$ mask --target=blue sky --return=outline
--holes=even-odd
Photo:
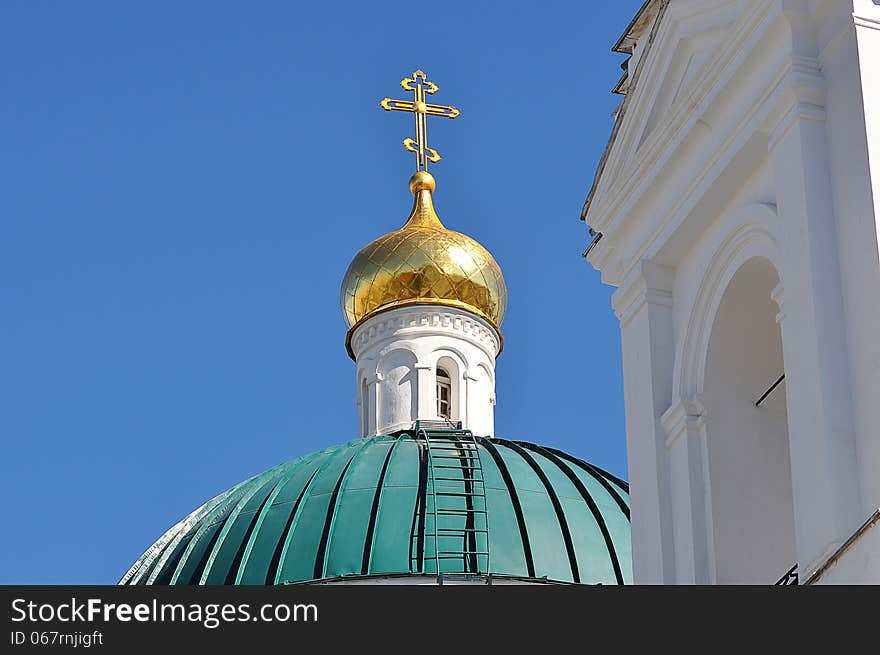
[[[462,109],[458,120],[431,120],[430,138],[445,159],[431,170],[437,176],[436,208],[447,226],[475,237],[493,253],[503,269],[510,294],[503,353],[497,363],[496,434],[559,447],[626,478],[620,342],[608,288],[580,255],[590,239],[578,215],[612,126],[621,58],[609,49],[642,2],[427,3],[416,15],[410,2],[352,3],[233,2],[65,3],[32,1],[4,2],[0,23],[0,181],[0,371],[0,481],[5,510],[0,530],[0,583],[114,583],[162,532],[205,500],[274,464],[357,436],[354,366],[346,354],[338,287],[351,258],[364,244],[402,224],[412,203],[407,184],[414,160],[399,144],[413,129],[408,116],[379,109],[382,96],[403,97],[397,81],[419,67],[441,86],[433,101]]]

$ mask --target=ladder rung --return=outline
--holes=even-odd
[[[455,495],[459,495],[463,493],[470,496],[484,496],[485,492],[481,489],[475,489],[471,492],[463,491],[459,491],[460,486],[452,486],[436,485],[434,488],[429,490],[436,495],[447,495],[451,494]]]
[[[453,452],[464,455],[467,454],[475,454],[479,451],[475,448],[465,447],[443,447],[433,446],[429,449],[433,452],[441,451],[446,452]]]
[[[460,460],[464,457],[467,457],[469,459],[474,459],[476,458],[465,456],[458,456],[436,455],[432,455],[433,460],[434,459],[443,459]]]
[[[486,510],[476,509],[466,509],[462,510],[450,509],[446,509],[438,508],[436,511],[437,514],[447,516],[467,516],[468,514],[475,513],[486,514]]]
[[[462,496],[473,497],[485,497],[485,494],[482,492],[459,492],[437,491],[435,489],[434,494],[436,496],[453,496],[458,497]]]
[[[479,450],[479,443],[470,430],[460,429],[446,429],[441,425],[419,425],[417,434],[427,448],[431,470],[430,476],[430,494],[433,498],[431,511],[434,517],[433,532],[424,532],[421,537],[434,539],[434,556],[422,555],[422,562],[434,560],[439,574],[441,560],[453,560],[470,557],[485,557],[479,569],[485,564],[487,571],[489,566],[488,501],[486,495],[486,484]],[[442,539],[465,539],[463,546],[485,545],[487,550],[440,550],[438,545]],[[443,504],[458,505],[457,501],[442,501],[443,496],[453,498],[466,498],[468,506],[476,504],[472,499],[483,497],[482,509],[442,507]],[[448,523],[460,523],[462,518],[475,527],[439,527],[440,517],[452,517]],[[485,517],[480,520],[475,519],[480,513]],[[436,470],[441,470],[440,476],[436,476]],[[475,525],[484,525],[480,529]]]
[[[456,533],[440,533],[436,535],[433,533],[427,533],[423,536],[428,537],[434,537],[436,536],[441,539],[447,538],[460,538],[466,536],[465,532],[466,533],[485,533],[488,531],[482,530],[463,530]]]
[[[467,478],[461,477],[463,478],[443,477],[434,477],[433,480],[443,481],[466,482],[476,482],[481,483],[484,481],[480,478]]]

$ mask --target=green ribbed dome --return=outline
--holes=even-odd
[[[240,484],[210,500],[164,534],[127,572],[120,584],[280,584],[363,576],[436,574],[434,522],[433,476],[453,478],[452,485],[471,474],[454,459],[444,473],[432,468],[425,441],[406,434],[355,440],[281,464]],[[461,515],[443,512],[437,517],[442,573],[485,573],[488,566],[492,576],[565,582],[615,584],[631,582],[630,528],[627,484],[599,468],[557,450],[528,443],[477,437],[476,442],[484,480],[487,523],[466,508],[469,496],[460,493]],[[443,555],[458,550],[461,555]]]

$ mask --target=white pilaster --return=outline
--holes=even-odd
[[[785,283],[785,312],[782,327],[793,484],[798,558],[803,570],[818,559],[858,524],[860,504],[846,333],[839,325],[844,314],[825,130],[825,113],[815,92],[820,82],[818,71],[812,70],[806,86],[791,85],[798,96],[807,95],[812,102],[797,98],[774,132],[769,143],[780,217],[781,275]],[[813,93],[799,93],[805,88]]]
[[[613,296],[612,303],[621,326],[623,357],[627,445],[632,523],[633,573],[636,584],[659,584],[675,582],[672,511],[669,495],[670,485],[665,433],[660,420],[663,413],[670,405],[674,357],[672,302],[673,270],[648,261],[641,261]]]
[[[670,495],[672,500],[676,583],[681,584],[709,584],[715,581],[714,573],[711,569],[712,531],[707,495],[708,465],[706,442],[706,411],[700,399],[695,396],[684,399],[678,399],[663,416],[661,421],[667,436],[665,444],[670,462]]]
[[[880,505],[880,404],[876,401],[880,394],[880,302],[880,256],[877,243],[880,236],[877,212],[880,207],[880,77],[877,73],[880,62],[880,5],[872,0],[854,0],[850,3],[838,3],[832,29],[826,30],[829,36],[821,51],[820,59],[828,87],[826,128],[844,309],[842,324],[846,331],[852,396],[853,422],[856,434],[861,487],[861,518],[865,517]]]
[[[869,164],[869,177],[871,181],[875,222],[875,232],[880,243],[880,221],[876,220],[880,205],[880,81],[877,74],[877,66],[880,61],[880,5],[873,0],[853,0],[854,9],[853,13],[858,51],[858,70],[860,77],[860,88],[864,112],[867,152]]]

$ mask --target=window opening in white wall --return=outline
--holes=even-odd
[[[438,367],[436,376],[437,380],[437,413],[440,418],[451,419],[451,392],[452,390],[451,379],[448,372],[444,369]]]

